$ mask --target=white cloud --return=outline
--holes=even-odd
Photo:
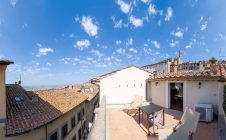
[[[26,23],[22,25],[23,30],[24,29],[28,28],[28,24]]]
[[[137,52],[138,51],[134,48],[130,48],[129,51],[132,52],[136,54]]]
[[[128,14],[129,13],[131,9],[131,5],[127,3],[122,0],[117,0],[117,4],[119,5],[122,12],[126,14]]]
[[[154,4],[150,4],[148,10],[149,15],[156,15],[157,11],[156,8]]]
[[[111,61],[111,57],[107,57],[103,59],[105,60],[103,61]]]
[[[93,21],[95,20],[88,16],[83,16],[81,21],[81,25],[85,32],[90,36],[96,36],[98,33],[99,28],[96,21]],[[79,21],[79,19],[75,18],[75,21]]]
[[[186,45],[185,48],[188,49],[192,47],[190,43],[189,45]]]
[[[127,27],[128,25],[123,23],[123,20],[121,19],[117,21],[115,17],[113,16],[112,15],[112,20],[114,24],[114,28],[118,28]]]
[[[147,47],[150,46],[146,43],[145,42],[143,46]]]
[[[200,29],[202,31],[206,30],[207,26],[207,21],[205,21],[203,16],[201,16],[198,22],[201,26]]]
[[[98,63],[97,62],[96,67],[100,68],[104,68],[108,66],[107,65],[102,63]]]
[[[154,47],[159,49],[160,47],[160,45],[157,41],[153,40],[151,42],[154,46]]]
[[[69,38],[75,38],[74,32],[73,34],[72,32],[69,36]]]
[[[92,53],[97,57],[99,58],[105,55],[98,50],[92,49],[94,50],[89,51]]]
[[[80,50],[83,50],[87,48],[91,45],[90,41],[86,39],[82,39],[84,40],[80,40],[76,42],[77,43],[73,45],[74,47]]]
[[[130,23],[134,25],[134,27],[139,27],[143,26],[143,19],[137,18],[133,16],[130,16],[129,19]]]
[[[170,6],[169,8],[168,6],[166,16],[165,17],[165,21],[169,21],[173,15],[173,10]]]
[[[37,52],[36,57],[39,57],[44,56],[51,52],[53,52],[55,51],[51,48],[47,48],[43,47],[40,43],[38,43],[35,45],[39,47],[38,54]]]
[[[47,66],[51,66],[53,65],[49,62],[47,62],[46,64]]]
[[[202,30],[206,30],[207,26],[207,21],[205,21],[201,26],[201,30],[204,31]]]
[[[184,30],[180,28],[176,28],[178,29],[174,32],[171,32],[171,35],[173,35],[177,37],[182,38],[184,33]]]
[[[226,40],[226,35],[224,35],[221,33],[219,33],[217,38],[215,39],[218,40]]]
[[[122,41],[120,40],[116,40],[115,44],[116,42],[116,45],[118,45],[122,44]]]
[[[145,4],[149,3],[149,0],[141,0],[141,2],[145,3]]]
[[[124,55],[125,53],[125,49],[120,48],[115,51],[118,53]]]
[[[170,43],[170,47],[174,47],[178,45],[179,43],[179,41],[171,40]]]
[[[130,37],[126,43],[127,46],[129,46],[133,45],[133,39],[131,38]]]
[[[17,0],[10,0],[10,4],[14,9],[17,3]]]

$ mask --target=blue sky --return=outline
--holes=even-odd
[[[184,1],[178,0],[75,0],[60,1],[56,0],[31,0],[27,1],[23,0],[1,0],[0,9],[0,58],[5,58],[16,62],[7,68],[7,83],[12,83],[17,80],[22,76],[22,81],[24,85],[58,85],[83,82],[103,73],[131,64],[139,66],[153,63],[171,57],[177,57],[179,50],[183,51],[184,61],[189,61],[208,60],[213,56],[220,59],[225,59],[224,55],[226,52],[226,0],[220,0],[215,1],[209,0],[188,0]]]

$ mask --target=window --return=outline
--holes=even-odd
[[[82,108],[82,116],[86,115],[85,114],[84,108]]]
[[[79,111],[77,114],[78,123],[79,121],[80,123],[81,117],[81,115]]]
[[[71,128],[73,129],[75,126],[75,117],[74,115],[71,119]]]
[[[68,132],[68,128],[67,123],[66,124],[62,126],[61,131],[62,138],[65,138]]]
[[[15,96],[15,100],[16,102],[20,102],[21,100],[20,96]]]
[[[74,135],[71,140],[76,140],[76,135]]]
[[[57,140],[58,139],[58,135],[56,130],[55,132],[50,135],[49,139],[52,140]]]
[[[79,138],[79,140],[81,140],[82,136],[82,132],[80,127],[78,134]]]

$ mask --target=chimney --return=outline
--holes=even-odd
[[[2,130],[5,130],[6,114],[6,93],[5,78],[5,72],[8,65],[13,64],[13,62],[6,60],[0,60],[0,139],[5,139],[5,131]]]
[[[218,61],[213,57],[209,60],[210,66],[210,70],[213,74],[217,74],[219,72],[219,68],[217,64],[218,64]]]
[[[170,72],[177,72],[178,70],[178,65],[172,64],[170,67]]]

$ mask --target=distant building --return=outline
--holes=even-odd
[[[141,68],[148,71],[152,73],[166,73],[170,72],[170,67],[172,64],[176,64],[177,65],[182,64],[183,59],[182,57],[182,53],[183,52],[179,51],[179,55],[178,58],[170,58],[156,63],[148,65],[142,66]]]
[[[86,104],[86,119],[88,126],[89,124],[89,130],[92,125],[95,118],[94,112],[95,108],[97,108],[99,105],[99,86],[95,84],[89,83],[83,83],[85,84],[70,85],[65,88],[67,88],[71,89],[79,93],[81,93],[87,96],[88,97],[87,101],[88,100]]]
[[[134,98],[136,96],[142,96],[144,101],[145,100],[146,94],[146,80],[149,77],[150,73],[138,67],[134,66],[129,66],[111,72],[100,76],[96,78],[91,79],[91,82],[94,83],[98,84],[100,87],[100,98],[101,100],[103,96],[106,96],[106,101],[107,105],[111,106],[120,105],[125,105],[126,103],[130,103]]]
[[[177,67],[177,71],[203,71],[210,70],[211,61],[213,61],[217,64],[226,64],[226,62],[222,60],[216,60],[214,57],[212,58],[208,61],[204,61],[192,62],[187,62],[180,64],[172,64],[170,70],[170,72],[175,71],[174,67],[176,66]]]

